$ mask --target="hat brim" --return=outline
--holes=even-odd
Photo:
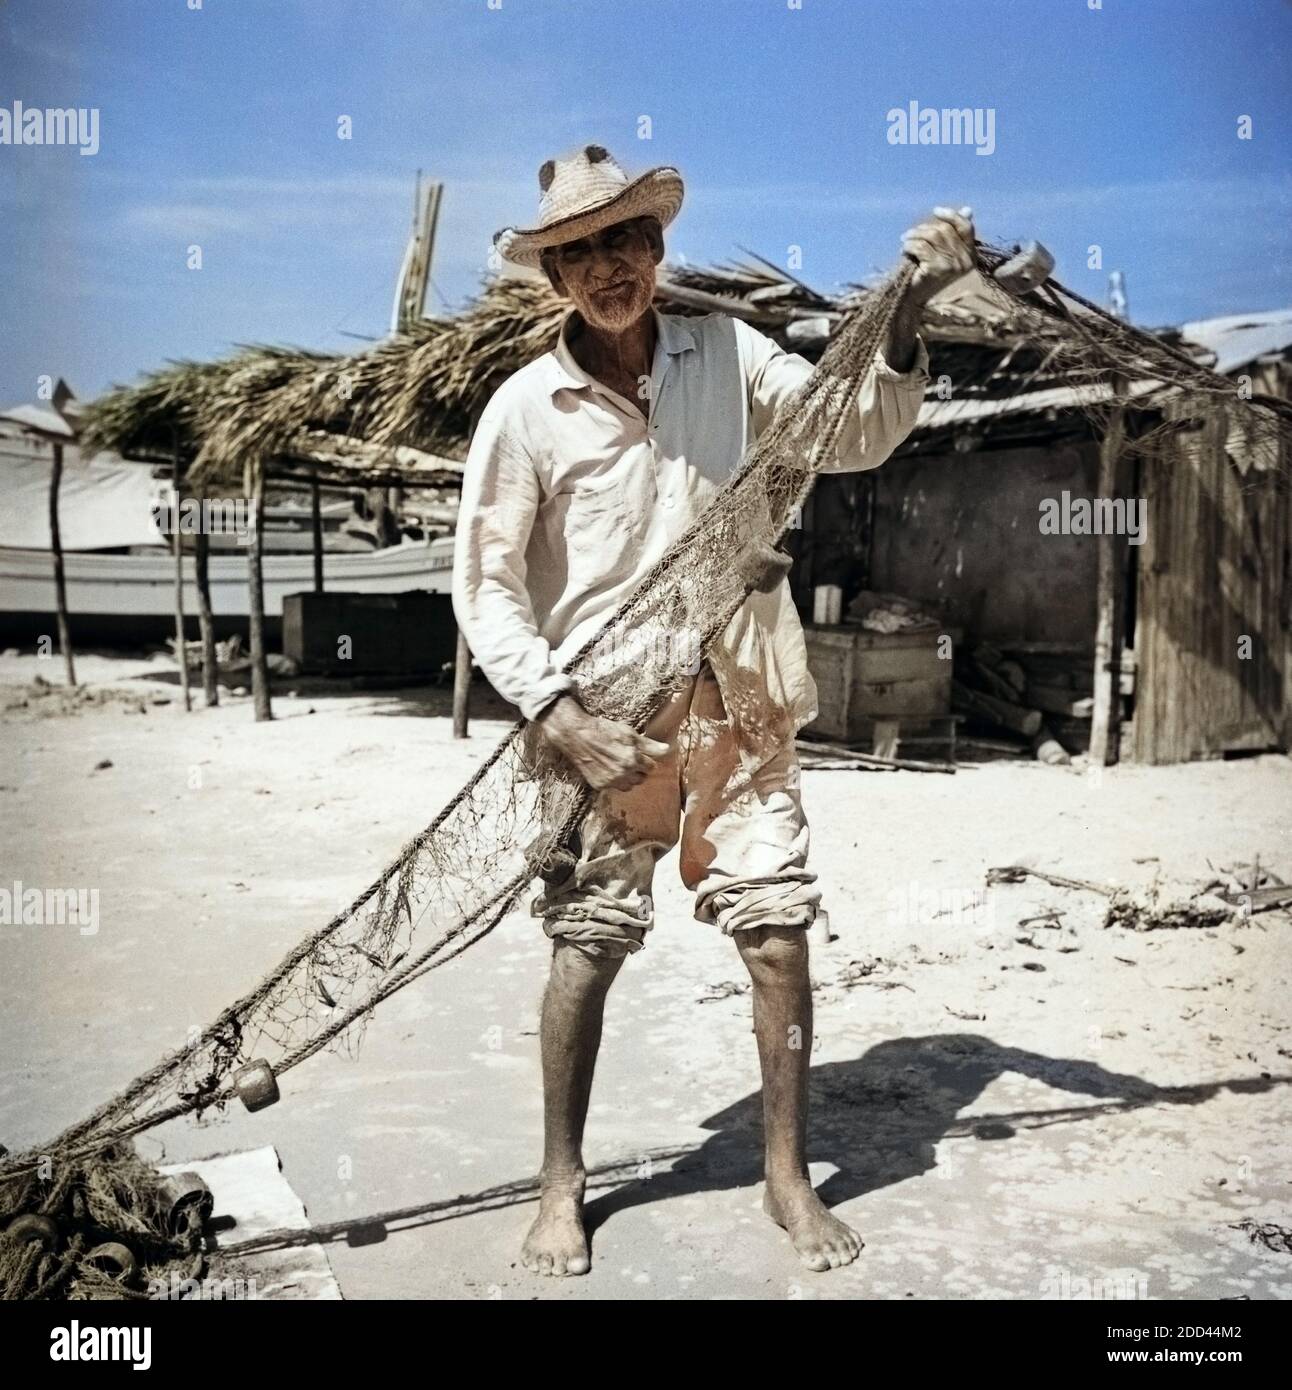
[[[538,267],[544,250],[591,234],[617,222],[640,216],[653,215],[666,227],[676,216],[683,202],[684,186],[679,170],[663,166],[648,171],[634,180],[608,201],[535,229],[504,228],[494,238],[495,247],[502,257],[514,263],[530,267]]]

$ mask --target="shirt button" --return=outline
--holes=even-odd
[[[665,494],[662,499],[663,506],[670,509],[674,506],[674,499],[672,494]]]

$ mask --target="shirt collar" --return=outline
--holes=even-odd
[[[561,320],[558,341],[550,355],[549,388],[552,395],[562,389],[576,389],[597,385],[574,358],[567,341],[567,330],[577,310],[569,309]],[[665,354],[671,357],[696,348],[694,331],[684,317],[663,314],[652,306],[656,322],[658,345]]]

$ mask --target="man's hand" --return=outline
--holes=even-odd
[[[545,739],[569,761],[579,775],[595,790],[627,790],[641,782],[657,760],[668,752],[668,745],[637,734],[626,724],[590,714],[570,695],[562,695],[539,716],[536,722]]]
[[[938,206],[929,217],[907,231],[902,240],[902,251],[916,261],[917,266],[907,300],[921,307],[936,293],[973,268],[975,236],[971,208],[963,207],[957,210]]]

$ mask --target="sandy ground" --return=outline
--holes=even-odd
[[[823,1276],[807,1273],[759,1211],[758,1079],[744,974],[731,944],[693,920],[671,856],[657,880],[658,928],[612,992],[589,1126],[594,1266],[588,1278],[543,1282],[516,1260],[533,1204],[541,1115],[535,1027],[548,947],[533,919],[518,911],[481,945],[385,1004],[354,1059],[324,1053],[287,1075],[278,1107],[170,1126],[143,1140],[144,1152],[167,1161],[274,1143],[313,1221],[349,1223],[328,1250],[346,1297],[671,1298],[1292,1297],[1292,1256],[1254,1244],[1236,1222],[1291,1224],[1292,917],[1277,911],[1217,929],[1146,933],[1100,928],[1098,898],[1038,884],[997,887],[975,905],[987,866],[1020,861],[1085,878],[1141,884],[1156,872],[1186,888],[1251,855],[1292,880],[1292,763],[1269,757],[1162,769],[1112,768],[1097,779],[1071,770],[1003,763],[946,775],[805,772],[814,859],[838,940],[813,952],[817,1004],[812,1171],[825,1196],[867,1241],[858,1264]],[[255,725],[246,698],[183,717],[165,662],[84,656],[80,673],[99,697],[80,711],[49,717],[57,696],[22,699],[37,671],[59,678],[53,662],[2,658],[4,880],[100,890],[100,931],[0,925],[0,1139],[14,1149],[51,1137],[187,1037],[355,894],[463,782],[506,728],[498,706],[455,744],[440,692],[281,695],[273,724]]]

